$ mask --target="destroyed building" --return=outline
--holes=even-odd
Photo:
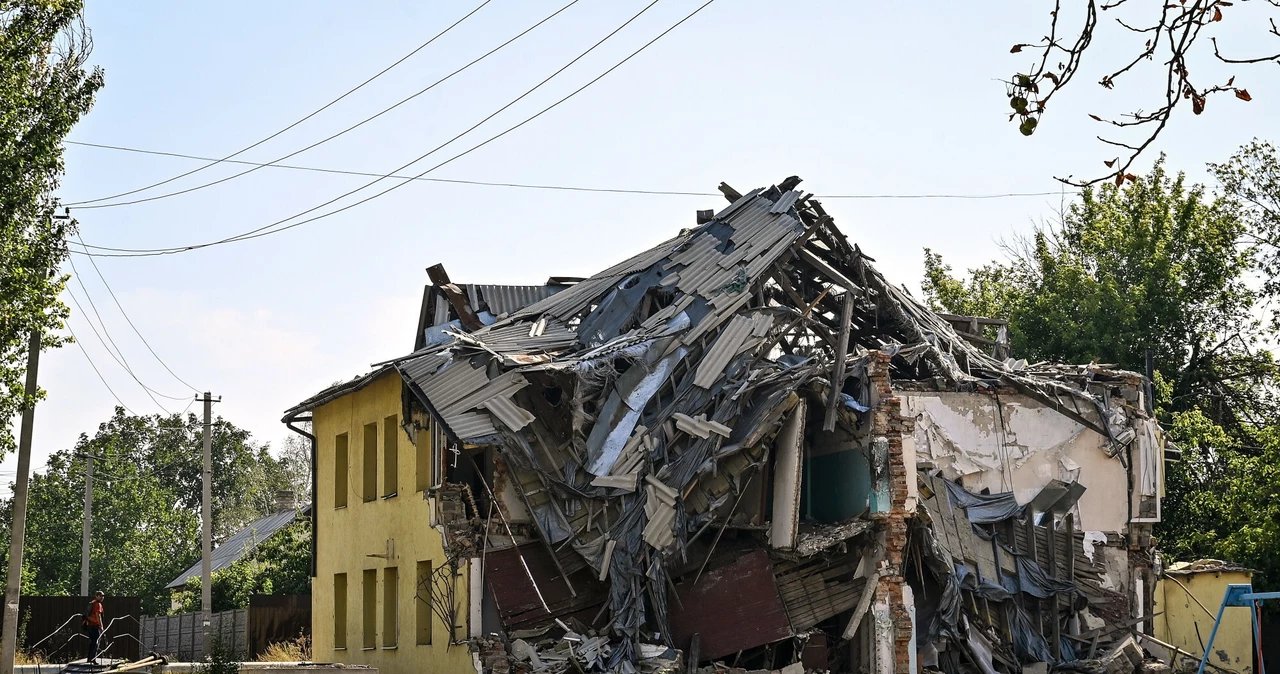
[[[413,445],[425,513],[418,522],[362,520],[362,527],[412,527],[437,532],[445,564],[417,582],[415,598],[440,615],[449,644],[471,643],[475,667],[487,671],[662,671],[683,660],[765,670],[860,672],[1019,672],[1029,662],[1063,663],[1097,656],[1126,629],[1148,620],[1155,577],[1151,526],[1159,520],[1166,454],[1144,376],[1097,365],[1073,366],[1013,360],[1001,321],[938,314],[883,277],[794,178],[743,195],[722,184],[730,205],[717,213],[700,210],[696,227],[597,274],[505,291],[452,284],[437,266],[425,298],[414,352],[296,406],[285,421],[315,414],[318,482],[346,492],[346,479],[326,453],[338,446],[318,431],[324,405],[397,374],[401,398],[396,435]],[[317,596],[316,657],[351,661],[320,637],[324,610],[347,631],[345,572],[341,598]],[[364,620],[378,620],[378,593],[366,587]],[[320,521],[339,506],[321,488]],[[316,595],[339,592],[336,580],[316,582]],[[337,542],[318,535],[318,559]]]

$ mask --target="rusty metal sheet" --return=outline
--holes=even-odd
[[[485,556],[485,581],[497,607],[500,620],[505,630],[533,629],[548,624],[555,618],[565,619],[575,617],[589,624],[607,597],[607,587],[597,579],[589,566],[570,574],[576,597],[571,594],[547,548],[542,543],[529,543],[516,547],[488,551]],[[551,610],[547,612],[539,598],[538,592]],[[529,574],[537,581],[537,591],[530,581]],[[528,566],[528,574],[521,560],[521,555]]]
[[[739,558],[726,566],[705,572],[694,586],[690,579],[675,587],[679,602],[671,602],[671,630],[676,648],[687,649],[694,634],[700,634],[702,659],[712,659],[734,654],[742,650],[788,638],[791,634],[791,628],[774,577],[768,555],[762,550],[757,550]]]

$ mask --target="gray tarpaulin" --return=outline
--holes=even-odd
[[[1041,636],[1033,625],[1025,610],[1020,607],[1015,603],[1009,603],[1014,652],[1023,663],[1042,662],[1055,662],[1046,640]]]
[[[1017,567],[1016,581],[1018,590],[1039,598],[1048,598],[1057,594],[1074,593],[1078,590],[1073,583],[1049,577],[1035,560],[1023,555],[1016,555],[1015,559]]]
[[[998,522],[1023,515],[1024,507],[1017,504],[1013,493],[1004,493],[985,495],[971,493],[962,486],[945,479],[942,483],[946,486],[950,502],[955,506],[965,509],[968,518],[972,523],[984,524]]]

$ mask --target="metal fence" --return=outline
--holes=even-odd
[[[76,596],[40,596],[22,595],[19,604],[19,628],[22,639],[21,647],[25,651],[40,655],[48,662],[61,663],[84,657],[88,642],[81,628],[81,616],[92,598]],[[140,603],[139,598],[110,596],[103,602],[107,629],[99,643],[104,655],[115,658],[137,659],[139,654],[138,642]]]
[[[165,616],[143,617],[141,624],[141,641],[145,650],[163,655],[173,660],[188,662],[201,660],[203,644],[202,614],[197,612]],[[219,642],[235,659],[245,660],[248,655],[248,612],[245,608],[215,613],[211,615],[211,633],[215,642]]]

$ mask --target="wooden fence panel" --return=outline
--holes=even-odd
[[[250,599],[248,629],[248,652],[251,657],[259,657],[271,644],[296,641],[300,637],[311,637],[311,595],[251,595]]]

